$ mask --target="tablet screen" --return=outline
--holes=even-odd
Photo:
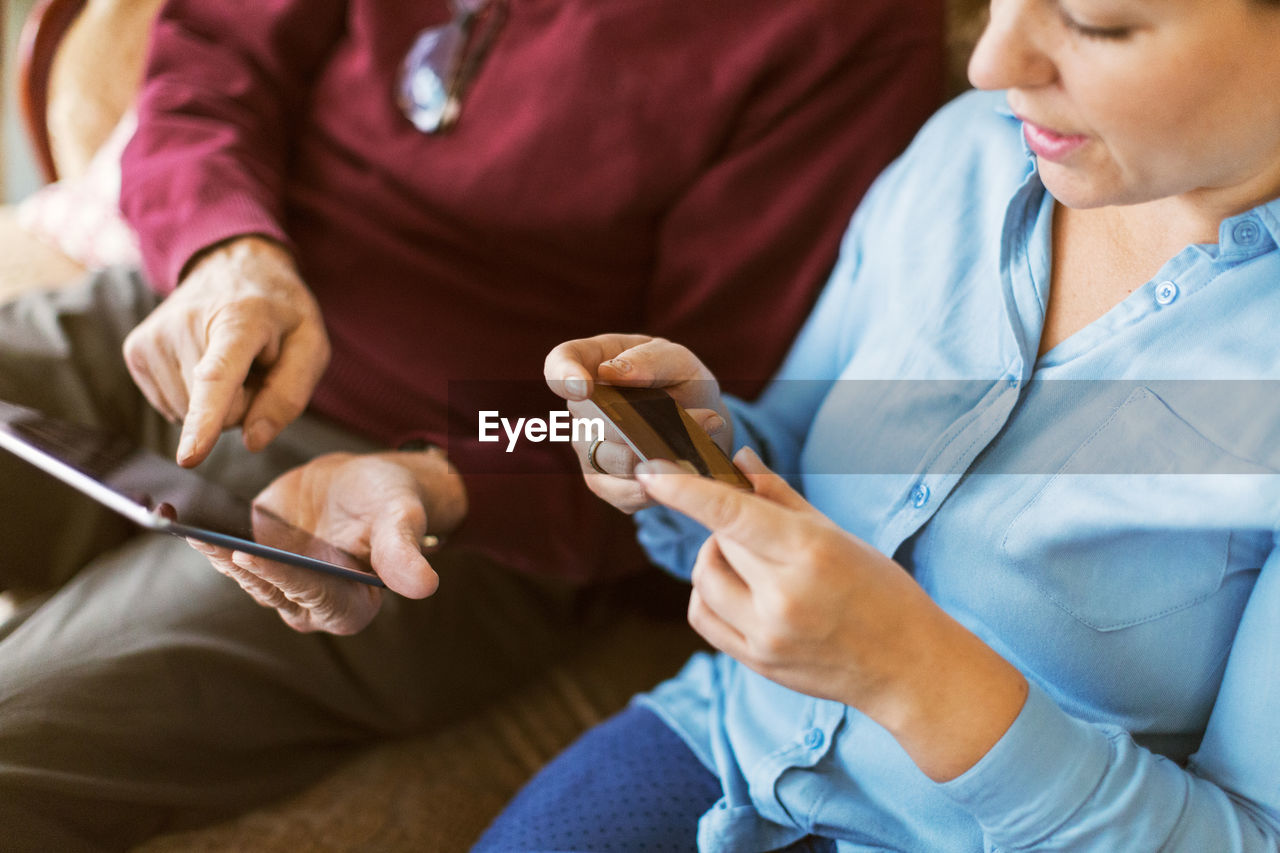
[[[378,586],[383,585],[366,562],[286,522],[282,518],[189,470],[116,434],[51,418],[31,409],[0,401],[0,446],[146,528],[203,541]]]

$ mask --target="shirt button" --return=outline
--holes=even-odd
[[[912,490],[910,494],[910,499],[914,507],[921,508],[927,503],[930,497],[930,491],[927,485],[923,483],[918,483]]]
[[[1245,220],[1235,224],[1232,230],[1232,239],[1238,244],[1245,246],[1250,246],[1257,242],[1261,235],[1261,231],[1257,223],[1252,220]]]
[[[1178,296],[1179,290],[1176,284],[1171,281],[1164,281],[1157,286],[1155,296],[1157,303],[1163,306],[1172,303]]]
[[[821,748],[825,740],[825,735],[820,729],[814,728],[806,732],[803,738],[803,745],[809,749],[814,750]]]

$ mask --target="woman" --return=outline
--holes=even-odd
[[[755,406],[721,398],[709,373],[690,351],[662,340],[612,334],[560,345],[547,359],[548,382],[577,410],[595,382],[664,386],[710,428],[754,483],[755,495],[635,458],[617,438],[579,449],[591,489],[638,519],[641,539],[656,560],[692,578],[689,621],[721,654],[695,657],[683,672],[583,739],[535,779],[483,838],[479,849],[637,849],[662,843],[741,853],[776,849],[905,850],[1276,850],[1280,839],[1280,568],[1273,557],[1280,496],[1276,451],[1280,420],[1264,384],[1280,375],[1280,49],[1280,3],[1244,0],[998,0],[969,70],[978,88],[940,113],[874,188],[852,223],[830,285],[771,389]]]

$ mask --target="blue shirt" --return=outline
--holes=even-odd
[[[1280,837],[1280,567],[1274,565],[1280,500],[1280,200],[1223,221],[1217,245],[1190,245],[1107,314],[1037,358],[1046,304],[1054,207],[1001,94],[971,93],[944,108],[878,182],[852,221],[830,283],[774,384],[754,406],[732,401],[738,438],[795,481],[818,510],[903,564],[941,606],[1026,674],[1031,693],[1017,720],[985,757],[963,775],[941,785],[926,778],[885,730],[854,709],[785,689],[723,655],[698,655],[679,675],[640,699],[664,717],[723,782],[724,798],[700,821],[700,850],[745,853],[774,849],[811,832],[839,838],[839,850],[975,851],[1054,850],[1275,851]],[[638,514],[641,540],[656,561],[686,577],[705,532],[675,512],[655,508]]]

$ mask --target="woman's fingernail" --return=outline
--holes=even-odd
[[[625,374],[631,372],[632,365],[627,359],[615,358],[604,363],[604,366],[607,366],[616,373],[621,374]]]
[[[564,385],[568,393],[577,397],[585,397],[589,394],[586,380],[580,377],[569,377],[564,380]]]
[[[194,434],[184,434],[181,439],[177,452],[177,457],[180,462],[184,462],[194,457],[196,446],[196,440]]]
[[[678,474],[685,473],[683,468],[675,463],[664,459],[653,459],[640,463],[635,470],[637,479],[645,481],[664,474]]]
[[[724,419],[718,415],[712,415],[707,421],[704,428],[709,434],[714,435],[724,428],[726,423]]]

